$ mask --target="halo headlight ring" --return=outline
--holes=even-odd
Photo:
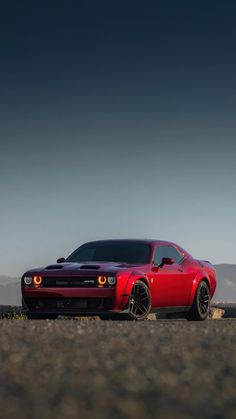
[[[107,281],[107,277],[102,275],[100,276],[98,276],[97,280],[98,286],[99,286],[101,287],[106,285]]]
[[[36,286],[34,287],[39,287],[42,283],[42,277],[40,276],[34,276],[33,279],[33,284]]]
[[[113,286],[116,285],[116,281],[117,283],[116,278],[117,277],[109,276],[108,276],[107,280],[109,285]]]
[[[24,284],[28,286],[32,284],[32,277],[26,276],[23,278]]]

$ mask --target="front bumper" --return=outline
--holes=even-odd
[[[109,288],[49,288],[36,288],[26,287],[22,289],[22,295],[24,311],[26,312],[42,314],[69,314],[73,315],[78,314],[100,314],[106,312],[119,312],[120,308],[117,306],[116,297],[116,291],[115,287]]]

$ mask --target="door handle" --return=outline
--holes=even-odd
[[[179,268],[178,269],[179,272],[183,272],[183,269]]]

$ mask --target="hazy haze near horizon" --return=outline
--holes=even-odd
[[[55,260],[59,256],[65,256],[84,241],[103,238],[130,237],[166,239],[179,243],[196,257],[208,259],[215,263],[235,263],[236,157],[236,58],[235,54],[236,28],[236,4],[232,1],[211,1],[107,2],[46,1],[36,2],[11,0],[0,5],[0,119],[0,225],[0,273],[19,276],[23,271],[35,265],[44,265]]]

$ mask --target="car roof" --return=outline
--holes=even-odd
[[[135,238],[130,239],[124,238],[126,239],[119,238],[117,239],[106,239],[91,241],[83,244],[109,243],[116,242],[130,242],[139,243],[154,244],[171,245],[178,246],[174,243],[169,241],[162,240],[148,239],[133,239]]]

